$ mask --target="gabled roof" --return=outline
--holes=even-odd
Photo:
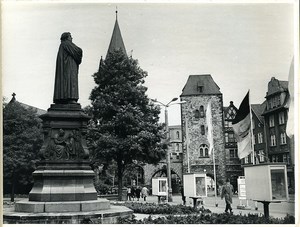
[[[190,75],[182,91],[181,97],[182,96],[196,95],[207,94],[222,94],[219,87],[214,81],[211,75],[207,74],[203,75]]]
[[[106,57],[107,56],[109,52],[114,52],[112,51],[117,50],[121,49],[124,54],[127,55],[126,52],[125,46],[123,41],[120,29],[118,23],[117,16],[116,19],[112,35],[109,47],[107,53]]]
[[[266,96],[267,97],[271,95],[272,95],[283,92],[288,91],[288,81],[280,81],[274,77],[272,77],[268,84],[268,90]]]
[[[264,123],[264,119],[262,115],[266,108],[266,101],[265,101],[261,104],[251,104],[251,107],[252,111],[257,117],[261,123]]]
[[[16,95],[17,94],[13,93],[12,98],[8,104],[11,103],[16,102],[26,109],[31,109],[36,112],[36,115],[39,116],[43,114],[47,113],[47,111],[25,104],[21,102],[17,101],[15,97]]]

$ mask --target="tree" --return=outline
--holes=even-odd
[[[32,174],[35,168],[35,163],[37,162],[39,149],[41,148],[43,139],[41,127],[41,120],[37,117],[36,112],[31,108],[24,108],[21,104],[16,101],[12,101],[7,104],[4,102],[3,109],[3,168],[4,188],[10,188],[11,197],[11,201],[14,201],[14,195],[16,191],[19,193],[28,193],[33,183]]]
[[[98,72],[93,75],[96,85],[92,91],[90,97],[92,104],[91,110],[93,117],[89,129],[88,137],[90,149],[94,157],[108,163],[114,160],[117,165],[118,187],[119,200],[121,200],[121,195],[123,184],[123,174],[127,166],[131,164],[134,160],[146,163],[157,163],[164,157],[164,153],[161,140],[163,136],[162,131],[162,125],[158,124],[160,109],[150,101],[146,94],[147,88],[143,86],[145,77],[147,76],[147,72],[143,71],[138,65],[138,61],[126,56],[121,50],[116,50],[108,54],[105,60],[101,62]]]

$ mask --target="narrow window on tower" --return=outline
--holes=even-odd
[[[201,125],[201,134],[204,135],[205,135],[205,129],[204,125]]]

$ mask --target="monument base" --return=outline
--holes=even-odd
[[[101,210],[110,209],[110,202],[106,199],[97,199],[99,200],[83,201],[71,201],[49,202],[44,202],[30,201],[26,200],[20,201],[15,204],[15,211],[18,212],[42,213],[46,212],[83,212],[96,211]]]
[[[132,210],[126,207],[122,206],[110,206],[110,209],[94,211],[86,212],[68,212],[56,213],[52,212],[42,213],[18,212],[14,211],[13,206],[12,208],[4,209],[3,216],[3,223],[6,224],[88,224],[86,223],[95,224],[116,224],[119,217],[129,217],[133,214]]]

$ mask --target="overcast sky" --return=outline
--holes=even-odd
[[[292,4],[280,4],[276,3],[260,4],[205,4],[201,3],[169,4],[159,4],[81,3],[44,3],[31,1],[25,2],[3,2],[2,6],[2,55],[3,96],[10,100],[12,92],[16,92],[18,101],[46,110],[52,102],[54,86],[56,55],[60,44],[60,37],[63,32],[68,31],[72,33],[74,43],[83,49],[83,58],[79,73],[79,101],[83,107],[89,104],[89,95],[95,84],[91,75],[97,71],[101,55],[105,58],[111,37],[116,16],[115,11],[118,6],[118,20],[127,52],[132,52],[133,58],[138,59],[141,68],[149,73],[145,84],[148,88],[148,96],[167,104],[173,97],[179,97],[189,75],[200,74],[211,74],[223,94],[223,103],[227,107],[232,100],[237,107],[250,88],[251,103],[263,103],[268,83],[273,76],[280,80],[287,80],[294,49],[293,16],[294,12]],[[180,113],[179,104],[169,107],[169,121],[170,125],[180,124]],[[161,121],[165,121],[162,114]]]

